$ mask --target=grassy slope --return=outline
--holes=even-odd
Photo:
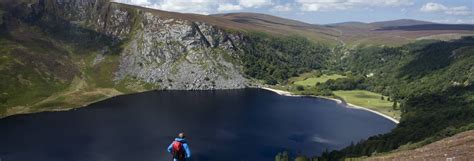
[[[318,83],[323,83],[327,81],[332,79],[333,80],[341,78],[345,78],[347,77],[338,74],[334,74],[328,75],[324,74],[324,75],[318,77],[308,76],[310,77],[301,76],[295,79],[300,79],[292,84],[298,85],[307,86],[314,86]]]
[[[61,96],[61,93],[77,85],[73,80],[79,73],[78,68],[70,58],[67,50],[59,49],[55,46],[51,45],[50,41],[46,39],[42,41],[37,40],[32,42],[20,40],[27,37],[22,33],[14,32],[15,37],[2,36],[0,39],[1,46],[0,51],[1,60],[0,65],[0,70],[2,81],[0,87],[2,92],[1,99],[2,101],[0,107],[1,111],[0,116],[5,116],[18,113],[35,112],[58,106],[68,106],[68,104],[75,104],[76,102],[70,101],[67,96]],[[30,28],[23,28],[23,32],[29,30],[28,34],[37,34]],[[63,57],[68,57],[65,59],[60,59]],[[43,34],[41,37],[45,37]]]
[[[383,96],[386,98],[383,100],[381,99],[382,95],[368,91],[364,90],[350,90],[348,91],[333,91],[334,95],[341,98],[345,101],[352,104],[359,106],[365,107],[382,113],[394,118],[398,120],[400,120],[400,116],[401,114],[400,110],[394,110],[393,107],[393,102],[387,100],[388,96]],[[396,107],[399,108],[399,106]]]
[[[474,130],[470,130],[468,131],[462,132],[450,137],[445,138],[441,140],[422,146],[407,150],[398,150],[394,152],[388,153],[384,153],[378,154],[372,157],[365,157],[355,158],[352,160],[366,160],[370,161],[391,160],[397,159],[398,160],[448,160],[449,157],[453,160],[470,160],[474,155]]]
[[[49,43],[44,39],[37,39],[32,42],[28,41],[29,37],[22,37],[28,34],[22,32],[15,32],[19,37],[15,39],[3,34],[0,38],[0,78],[1,76],[0,88],[2,92],[0,96],[0,111],[4,113],[9,111],[5,107],[18,107],[19,110],[24,106],[28,106],[48,97],[52,93],[60,91],[66,88],[70,81],[71,76],[78,71],[66,64],[71,64],[70,60],[62,58],[60,50],[55,50],[53,44]]]
[[[288,79],[287,83],[275,85],[271,87],[280,90],[289,91],[296,94],[306,94],[303,92],[307,91],[306,92],[310,91],[316,86],[317,82],[322,83],[323,83],[329,80],[334,80],[339,78],[343,78],[347,77],[342,75],[336,74],[321,74],[320,72],[316,71],[310,71],[312,72],[308,72],[297,75],[299,76],[292,77]],[[296,86],[302,86],[304,87],[304,91],[299,91]]]
[[[335,95],[331,97],[342,99],[346,102],[355,105],[364,107],[380,112],[397,120],[400,120],[401,112],[399,109],[399,103],[395,111],[393,108],[393,102],[387,100],[389,96],[384,96],[384,100],[381,99],[382,95],[380,94],[364,90],[353,90],[345,91],[340,90],[331,92]],[[320,76],[314,72],[310,72],[308,73],[304,73],[297,77],[293,77],[289,79],[291,84],[287,85],[280,85],[272,86],[272,88],[282,90],[289,91],[296,94],[313,95],[321,96],[314,87],[316,86],[316,83],[324,83],[329,80],[335,80],[341,78],[345,78],[347,77],[342,75],[336,74],[329,74],[331,75],[324,74]],[[296,86],[305,86],[304,90],[298,90]]]
[[[111,46],[100,39],[91,38],[95,34],[75,28],[75,32],[69,33],[67,29],[62,29],[60,33],[49,33],[41,28],[22,24],[11,24],[12,26],[8,32],[3,31],[0,35],[0,86],[0,117],[16,114],[55,110],[63,110],[87,105],[94,102],[120,94],[136,92],[159,88],[160,87],[130,78],[119,81],[114,81],[115,73],[118,69],[120,58],[115,48],[120,48],[120,46]],[[98,56],[103,57],[101,61],[94,61]]]

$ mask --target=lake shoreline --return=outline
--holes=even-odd
[[[245,89],[193,91],[185,90],[163,90],[121,95],[77,110],[61,112],[57,111],[45,112],[9,118],[0,122],[0,129],[9,129],[0,134],[0,142],[5,146],[0,146],[0,151],[12,152],[4,157],[17,157],[21,160],[53,160],[57,157],[54,152],[64,151],[64,157],[73,160],[81,160],[85,156],[76,154],[86,154],[87,160],[100,160],[104,156],[116,161],[126,161],[130,158],[138,158],[138,160],[167,160],[167,153],[159,149],[168,146],[170,141],[176,133],[183,131],[192,134],[194,153],[205,159],[214,160],[227,160],[232,157],[238,160],[273,160],[279,151],[274,151],[274,147],[283,149],[291,154],[297,154],[299,149],[313,149],[302,155],[312,156],[320,155],[327,149],[332,150],[344,148],[352,142],[388,132],[397,125],[389,121],[382,121],[380,116],[360,111],[345,109],[344,104],[337,104],[331,101],[300,97],[285,97],[262,89],[250,87]],[[82,148],[92,143],[111,148],[96,149],[92,154],[90,150]],[[224,148],[214,148],[207,145],[224,145],[230,141],[241,143]],[[32,147],[27,153],[21,150],[22,146]],[[338,134],[349,134],[357,130],[357,135],[349,135],[342,137]],[[126,155],[115,152],[127,150],[131,152]],[[37,133],[38,129],[30,127],[40,127],[46,131]],[[337,118],[337,122],[329,121],[323,121],[332,118]],[[64,144],[76,146],[64,149]],[[262,138],[257,142],[253,141],[255,137]],[[51,145],[46,149],[39,145]],[[14,155],[19,152],[25,155]],[[269,153],[263,156],[261,152]],[[249,147],[248,151],[241,150]],[[20,146],[18,142],[25,142]],[[150,141],[157,144],[150,145]],[[81,130],[79,135],[77,129]],[[273,137],[264,137],[269,135]]]
[[[355,105],[350,103],[344,102],[338,99],[320,96],[310,95],[297,95],[292,93],[288,91],[280,90],[267,87],[259,86],[249,87],[251,88],[257,88],[273,92],[283,96],[296,97],[311,97],[334,101],[339,104],[341,104],[345,103],[347,105],[344,107],[363,110],[368,111],[383,117],[399,125],[399,121],[389,116],[374,110],[364,107]],[[109,99],[114,97],[126,95],[136,94],[138,93],[128,93],[126,94],[122,94],[114,96],[102,98],[98,100],[91,101],[86,103],[81,106],[64,108],[58,107],[52,109],[48,109],[36,111],[30,111],[17,113],[9,114],[2,116],[0,116],[0,120],[11,116],[20,115],[24,115],[37,113],[48,112],[58,112],[65,111],[76,110],[80,108],[86,107],[92,104]],[[163,90],[150,90],[153,91],[165,91]],[[151,92],[149,91],[143,91],[146,92]],[[144,93],[142,92],[137,92],[140,93]],[[189,90],[184,90],[187,91]]]
[[[267,87],[264,87],[260,86],[256,88],[258,88],[276,93],[283,96],[296,97],[312,97],[329,100],[334,101],[339,104],[345,103],[344,102],[338,99],[325,97],[312,95],[297,95],[292,93],[288,91],[280,90]],[[369,108],[360,106],[345,102],[346,106],[344,107],[355,109],[363,110],[376,114],[385,118],[397,124],[399,124],[399,120],[396,119],[380,112],[373,110]]]

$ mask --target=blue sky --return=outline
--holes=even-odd
[[[309,23],[320,24],[326,24],[349,21],[372,22],[399,19],[414,19],[445,23],[465,23],[474,24],[474,0],[115,0],[115,1],[170,11],[189,13],[210,14],[240,12],[252,12],[269,14],[281,17],[298,20]]]

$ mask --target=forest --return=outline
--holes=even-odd
[[[370,156],[374,154],[386,152],[400,148],[411,149],[448,137],[460,132],[474,129],[474,53],[474,38],[466,37],[459,40],[443,42],[439,41],[421,41],[399,47],[371,47],[355,49],[341,64],[340,68],[352,72],[354,76],[324,83],[320,88],[334,90],[345,89],[363,89],[385,94],[401,103],[402,117],[400,124],[389,133],[368,138],[339,151],[326,152],[317,159],[322,160],[340,160],[350,157]],[[368,77],[369,72],[374,76]]]
[[[474,129],[474,37],[465,37],[458,40],[446,41],[424,40],[396,47],[380,46],[362,46],[351,49],[340,48],[333,51],[328,48],[297,36],[282,38],[277,38],[262,34],[253,34],[246,39],[248,43],[244,49],[246,54],[242,55],[245,74],[252,78],[264,80],[267,85],[285,84],[288,78],[313,70],[344,74],[348,77],[334,80],[329,80],[316,86],[315,92],[308,94],[331,95],[331,91],[342,90],[366,90],[386,95],[389,99],[400,103],[402,118],[399,125],[389,133],[372,137],[353,144],[348,147],[338,151],[326,152],[320,156],[314,157],[320,160],[341,160],[352,157],[370,156],[374,154],[388,152],[400,148],[413,149],[455,134],[464,131]]]
[[[315,69],[322,69],[328,61],[328,57],[327,54],[330,53],[330,48],[320,44],[315,43],[303,37],[298,36],[278,37],[269,35],[264,33],[253,33],[245,35],[245,45],[243,45],[243,53],[241,54],[241,58],[244,68],[244,73],[248,76],[255,79],[264,80],[266,84],[274,85],[278,83],[286,80],[290,77]]]

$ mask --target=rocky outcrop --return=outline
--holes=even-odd
[[[217,89],[240,88],[245,87],[246,81],[240,73],[240,69],[237,64],[231,63],[236,61],[235,57],[238,51],[234,46],[229,35],[214,27],[200,22],[191,22],[186,20],[174,19],[164,19],[159,16],[151,13],[144,12],[142,21],[139,22],[137,31],[130,39],[123,52],[119,70],[116,75],[118,80],[131,76],[142,79],[147,82],[158,83],[168,89]],[[238,36],[232,36],[233,39],[238,38]]]
[[[163,89],[222,89],[245,88],[248,82],[243,76],[238,56],[241,51],[238,46],[243,40],[241,35],[228,33],[218,27],[202,22],[169,16],[163,16],[153,10],[136,7],[110,2],[106,0],[76,0],[64,1],[40,0],[35,4],[30,6],[36,15],[41,15],[43,19],[64,21],[76,26],[99,33],[111,38],[112,45],[120,46],[120,62],[116,72],[114,81],[118,82],[127,78],[132,78],[159,85]],[[103,54],[97,56],[96,63],[108,55]]]

